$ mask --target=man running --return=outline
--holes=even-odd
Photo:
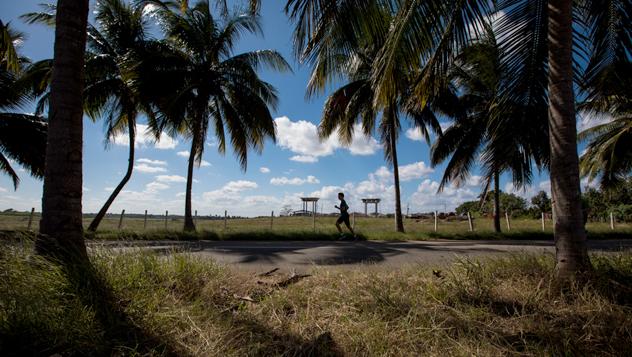
[[[344,199],[344,193],[338,193],[338,198],[340,201],[340,206],[336,206],[334,207],[340,210],[340,216],[336,222],[336,226],[343,239],[344,236],[340,224],[344,222],[346,226],[355,238],[355,233],[353,229],[350,224],[349,214],[348,211],[349,207]]]

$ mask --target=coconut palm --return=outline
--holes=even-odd
[[[21,40],[22,35],[12,30],[9,25],[0,21],[0,171],[6,174],[11,178],[16,189],[20,180],[18,174],[12,166],[10,159],[15,161],[27,169],[34,177],[42,178],[44,170],[44,155],[46,144],[46,122],[40,116],[21,113],[15,113],[14,110],[22,107],[33,97],[29,89],[28,83],[23,77],[24,66],[28,64],[26,60],[20,57],[13,43]]]
[[[548,162],[548,136],[546,102],[542,102],[537,106],[529,108],[530,115],[529,120],[524,120],[523,112],[526,108],[510,100],[503,98],[503,92],[519,90],[521,86],[516,86],[512,75],[503,61],[503,55],[491,26],[486,26],[485,34],[478,40],[464,49],[456,58],[450,69],[449,78],[454,84],[454,91],[459,94],[456,104],[450,103],[453,113],[454,123],[437,140],[431,148],[431,161],[433,166],[449,160],[439,187],[441,192],[447,183],[454,183],[458,186],[466,182],[470,175],[470,170],[480,157],[485,184],[484,197],[493,181],[494,210],[493,214],[495,231],[500,233],[500,188],[499,181],[501,172],[511,172],[514,186],[521,187],[531,182],[532,174],[532,160],[542,170]],[[439,102],[439,109],[445,107]]]
[[[106,142],[110,142],[116,135],[127,133],[129,140],[129,149],[127,170],[124,176],[90,224],[87,230],[95,231],[113,202],[132,176],[134,164],[136,127],[137,118],[140,113],[150,116],[154,113],[138,91],[135,70],[137,63],[141,61],[148,42],[146,35],[146,19],[143,14],[144,7],[130,5],[120,0],[105,0],[97,3],[95,13],[96,27],[89,26],[88,31],[87,75],[84,96],[84,112],[94,119],[104,118],[107,127]]]
[[[345,36],[345,29],[334,24],[327,27],[323,36],[327,38],[316,50],[308,49],[299,56],[313,56],[313,67],[311,79],[308,85],[308,96],[322,92],[329,83],[335,82],[338,77],[344,77],[348,82],[329,96],[325,105],[318,133],[323,140],[336,132],[343,143],[350,144],[357,124],[361,123],[363,134],[369,137],[374,132],[377,122],[377,130],[384,148],[385,159],[393,168],[395,199],[395,228],[397,232],[404,232],[402,213],[397,150],[397,140],[402,126],[400,118],[403,114],[429,139],[428,127],[437,132],[441,130],[438,121],[430,111],[418,113],[414,112],[403,113],[400,106],[401,102],[399,96],[394,96],[382,106],[374,106],[375,95],[370,77],[373,64],[384,39],[378,35],[387,31],[391,18],[389,9],[377,7],[368,11],[375,15],[373,24],[374,35],[363,37]],[[406,82],[408,73],[398,73],[399,82]]]
[[[318,30],[331,25],[330,14],[354,7],[362,9],[370,3],[381,3],[391,7],[396,15],[389,29],[388,35],[372,74],[377,101],[389,97],[400,85],[392,75],[404,68],[421,69],[419,76],[412,82],[410,105],[424,107],[445,87],[450,63],[454,57],[482,27],[486,17],[495,11],[505,24],[499,34],[510,66],[525,69],[516,75],[517,80],[525,75],[534,79],[522,82],[535,90],[519,91],[521,97],[528,102],[537,96],[542,83],[539,79],[544,74],[548,88],[544,93],[550,98],[549,122],[550,126],[551,168],[552,191],[558,207],[556,228],[557,276],[564,279],[579,271],[590,268],[586,247],[581,210],[573,85],[573,42],[579,45],[574,53],[581,56],[585,45],[582,41],[582,26],[588,26],[588,40],[603,43],[598,46],[605,55],[599,58],[608,58],[614,40],[624,43],[624,55],[630,53],[630,1],[615,0],[611,1],[586,0],[573,4],[573,0],[510,0],[497,2],[497,9],[490,8],[492,1],[425,1],[353,0],[326,1],[318,0],[288,0],[287,6],[300,18],[297,32],[302,38],[296,43],[305,44],[319,41]],[[336,16],[340,21],[344,21],[349,32],[372,34],[368,16]],[[573,28],[578,30],[574,39]],[[615,31],[619,36],[611,36]]]
[[[586,152],[582,155],[580,165],[581,173],[592,180],[598,178],[602,188],[612,188],[621,182],[632,170],[632,153],[629,144],[632,133],[632,95],[630,91],[632,84],[632,63],[629,56],[632,50],[630,17],[632,19],[632,5],[628,2],[610,1],[606,2],[593,1],[582,4],[580,9],[585,16],[588,29],[587,39],[591,50],[588,64],[582,80],[582,90],[586,97],[578,108],[587,115],[612,117],[612,121],[586,130],[579,135],[580,139],[589,142]]]
[[[581,158],[580,166],[582,174],[593,180],[599,178],[600,185],[606,189],[615,187],[627,178],[632,171],[632,151],[629,144],[632,139],[632,96],[629,89],[632,85],[632,63],[622,61],[603,68],[600,75],[592,78],[593,87],[587,88],[589,95],[579,108],[588,115],[601,116],[612,116],[612,120],[588,129],[579,134],[580,140],[589,141],[585,152]]]
[[[144,64],[146,71],[143,82],[154,101],[154,105],[160,109],[157,118],[150,125],[158,132],[166,130],[174,134],[180,134],[191,139],[191,147],[188,161],[184,229],[188,231],[196,229],[192,217],[192,187],[194,166],[201,163],[206,137],[212,132],[217,140],[220,153],[225,153],[228,130],[233,150],[244,170],[246,169],[249,147],[261,152],[267,137],[275,141],[275,126],[270,111],[278,101],[275,89],[259,78],[256,71],[262,66],[279,71],[289,71],[290,67],[278,52],[267,50],[256,51],[233,55],[235,43],[242,33],[261,33],[259,17],[251,12],[224,16],[219,21],[212,13],[212,7],[209,1],[203,0],[185,9],[154,1],[159,6],[157,13],[167,38],[156,50],[156,55]]]
[[[53,255],[67,256],[68,252],[87,260],[87,254],[83,237],[82,214],[82,145],[83,123],[82,96],[84,81],[84,55],[86,44],[86,35],[89,0],[58,0],[57,8],[53,67],[55,68],[51,80],[49,120],[42,206],[42,218],[40,224],[40,234],[35,243],[38,252]]]
[[[88,231],[95,231],[118,195],[131,178],[133,172],[135,152],[136,122],[139,114],[154,115],[146,101],[142,101],[136,87],[136,78],[134,70],[138,62],[142,60],[143,50],[149,41],[146,37],[147,24],[143,5],[134,6],[119,0],[105,0],[97,3],[94,13],[97,26],[88,25],[88,45],[86,57],[86,85],[84,91],[84,111],[92,120],[104,119],[106,128],[106,146],[116,135],[127,134],[129,139],[129,149],[127,170],[124,176],[115,188],[88,227]],[[50,79],[52,63],[49,59],[33,65],[28,74],[32,78],[40,78],[32,83],[41,83],[40,94],[36,109],[38,113],[46,110],[49,99],[45,81]],[[56,6],[48,4],[41,4],[42,11],[26,14],[20,17],[29,24],[38,23],[54,27]]]
[[[615,187],[619,184],[627,179],[632,171],[632,151],[629,144],[632,140],[632,113],[627,113],[616,117],[610,122],[593,127],[582,132],[579,136],[580,140],[587,140],[589,143],[585,153],[581,156],[581,166],[582,174],[588,177],[592,180],[599,178],[600,186],[605,189]]]

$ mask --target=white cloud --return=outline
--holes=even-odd
[[[186,178],[182,176],[176,175],[159,175],[155,177],[155,178],[157,182],[175,183],[179,183],[186,182]]]
[[[366,136],[361,133],[361,129],[359,124],[356,124],[355,127],[353,139],[351,145],[348,146],[348,149],[352,155],[363,156],[367,156],[375,154],[381,147],[379,143],[375,138]]]
[[[228,192],[238,192],[255,189],[258,188],[258,184],[256,182],[244,180],[240,180],[236,181],[232,181],[227,184],[222,189]]]
[[[399,166],[399,174],[401,182],[405,182],[425,177],[434,172],[434,169],[429,167],[422,161],[406,165]],[[369,176],[373,176],[380,181],[389,182],[393,181],[393,174],[386,166],[382,166]]]
[[[180,151],[175,154],[179,156],[181,157],[188,158],[189,158],[190,152],[186,150],[182,151]],[[200,167],[211,167],[212,165],[211,163],[205,160],[202,160],[200,163]]]
[[[421,212],[442,211],[453,211],[457,206],[466,201],[476,200],[479,193],[467,187],[458,188],[452,185],[445,187],[443,191],[438,193],[439,182],[429,179],[425,179],[418,187],[416,191],[412,195],[410,199],[411,209]]]
[[[331,155],[338,149],[346,149],[353,155],[371,155],[377,152],[380,148],[379,143],[372,137],[366,137],[362,134],[359,126],[356,127],[353,139],[349,146],[344,146],[341,144],[338,136],[334,135],[325,140],[321,141],[318,136],[318,130],[316,125],[308,121],[300,120],[295,122],[286,117],[280,117],[275,119],[277,130],[277,142],[280,147],[287,149],[296,154],[290,159],[293,161],[308,163],[318,162],[318,158]]]
[[[167,172],[167,169],[163,167],[159,166],[153,166],[143,163],[135,165],[134,166],[134,170],[144,173],[154,173]]]
[[[294,185],[296,186],[306,184],[317,184],[321,182],[314,176],[309,175],[306,179],[299,178],[297,177],[293,178],[281,177],[273,178],[270,180],[270,184],[279,186],[284,185]]]
[[[421,130],[418,128],[410,128],[406,130],[405,135],[409,140],[423,142],[425,141],[425,139],[422,135]]]
[[[170,186],[164,183],[158,182],[150,182],[152,183],[148,183],[145,187],[145,191],[148,193],[155,193],[159,191],[168,189]]]
[[[141,158],[136,160],[138,164],[139,163],[142,163],[150,165],[162,166],[166,166],[169,164],[165,161],[157,160],[153,160],[146,158]]]
[[[421,178],[426,176],[435,171],[429,167],[422,161],[411,164],[402,166],[399,167],[400,180],[406,182],[404,181],[408,181]]]
[[[258,188],[258,184],[256,182],[243,180],[236,181],[230,181],[220,189],[208,192],[204,192],[202,196],[204,200],[208,201],[215,200],[225,200],[226,204],[240,201],[239,200],[239,194],[244,191],[252,190]]]
[[[136,132],[135,143],[139,148],[152,146],[157,149],[173,149],[177,146],[178,142],[173,138],[164,133],[161,134],[158,141],[156,141],[153,135],[150,131],[147,125],[141,124],[136,124]],[[114,145],[129,146],[129,137],[127,133],[121,133],[114,136],[113,141]]]
[[[0,187],[0,192],[8,192],[7,189],[6,189],[2,187]]]
[[[271,172],[271,170],[269,168],[265,167],[261,167],[260,166],[259,171],[262,173],[266,174]]]
[[[304,163],[313,163],[318,162],[318,158],[314,156],[308,155],[295,155],[290,158],[291,161],[299,162]]]
[[[472,186],[470,187],[478,186],[482,184],[483,180],[482,176],[474,175],[468,178],[466,182],[466,186]]]

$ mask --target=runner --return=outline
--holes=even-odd
[[[340,226],[340,224],[344,222],[346,226],[355,238],[355,233],[353,229],[350,224],[349,214],[348,211],[349,207],[344,199],[344,193],[338,193],[338,198],[340,201],[340,206],[336,206],[334,207],[340,210],[340,216],[336,222],[336,226],[340,234],[340,239],[344,238],[344,234]]]

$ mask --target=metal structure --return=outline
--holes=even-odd
[[[312,207],[311,211],[313,215],[316,215],[317,209],[317,203],[319,199],[318,197],[301,197],[302,203],[302,211],[304,212],[308,212],[308,206],[310,202],[312,203]]]
[[[365,206],[365,210],[364,211],[365,215],[368,215],[368,204],[375,204],[375,216],[379,215],[378,214],[378,204],[380,203],[381,199],[377,198],[366,198],[362,199],[362,203],[363,202]]]

